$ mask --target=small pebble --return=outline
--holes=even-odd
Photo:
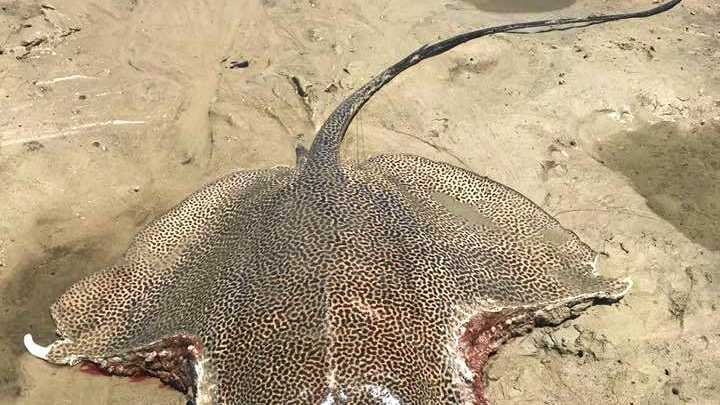
[[[230,60],[229,68],[232,69],[243,68],[247,68],[249,65],[249,61],[245,60],[232,60],[231,62]]]

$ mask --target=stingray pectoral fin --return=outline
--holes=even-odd
[[[519,239],[538,238],[554,246],[565,254],[581,261],[593,262],[597,254],[584,243],[572,232],[562,227],[559,222],[539,206],[519,192],[509,187],[488,178],[446,163],[437,162],[413,155],[378,155],[360,165],[361,170],[378,171],[419,200],[432,201],[442,206],[444,211],[456,217],[458,222],[488,229],[498,229]]]
[[[30,354],[34,356],[47,361],[48,359],[48,354],[51,348],[51,345],[45,346],[41,346],[34,342],[32,335],[28,333],[24,335],[23,341],[26,348]]]
[[[58,340],[45,347],[34,342],[32,335],[28,333],[24,336],[23,341],[28,352],[33,356],[54,364],[61,365],[76,365],[80,360],[80,356],[73,352],[78,352],[77,347],[67,340]]]

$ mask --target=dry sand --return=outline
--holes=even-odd
[[[182,396],[152,380],[133,383],[121,378],[92,376],[73,368],[55,368],[24,354],[20,336],[31,331],[44,344],[54,337],[48,307],[72,282],[111,263],[122,253],[133,233],[198,187],[232,170],[293,164],[295,143],[299,137],[308,145],[316,128],[340,100],[369,77],[423,43],[476,27],[523,20],[645,8],[651,1],[407,0],[386,1],[244,0],[68,0],[49,2],[0,0],[0,398],[2,404],[183,404]],[[605,274],[634,279],[632,292],[617,305],[593,307],[583,316],[554,329],[539,329],[504,346],[488,369],[489,395],[494,404],[720,404],[720,4],[715,0],[687,0],[675,10],[653,18],[536,35],[504,35],[475,41],[406,72],[371,101],[351,128],[343,156],[354,160],[385,152],[408,152],[466,167],[514,187],[546,209],[602,253],[601,268]],[[249,68],[230,69],[232,60],[249,60]]]

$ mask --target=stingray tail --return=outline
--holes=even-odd
[[[366,102],[380,89],[403,71],[425,59],[441,54],[465,42],[478,38],[499,33],[530,33],[522,30],[533,28],[549,28],[541,32],[583,27],[606,22],[626,19],[647,17],[667,11],[682,1],[680,0],[670,0],[653,8],[643,11],[629,13],[608,15],[593,15],[582,18],[563,18],[510,24],[476,30],[471,32],[465,33],[431,44],[424,45],[387,69],[373,78],[343,101],[330,115],[319,130],[307,155],[307,160],[303,166],[307,168],[338,168],[338,161],[339,149],[348,128],[354,117]]]

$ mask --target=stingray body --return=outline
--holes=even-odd
[[[481,372],[489,355],[505,340],[532,327],[535,323],[563,321],[579,305],[620,299],[630,283],[601,277],[595,269],[596,253],[530,200],[504,185],[459,168],[409,155],[383,155],[352,166],[338,162],[338,148],[354,115],[373,94],[404,69],[475,37],[533,27],[553,27],[571,23],[592,23],[654,14],[676,5],[676,0],[643,13],[508,25],[468,33],[421,48],[382,73],[343,102],[320,129],[309,152],[300,151],[297,167],[236,172],[204,187],[138,234],[125,254],[113,266],[76,283],[51,307],[59,338],[46,348],[36,345],[28,334],[26,344],[32,353],[58,365],[94,361],[111,375],[151,374],[187,393],[192,402],[227,404],[486,404]]]

